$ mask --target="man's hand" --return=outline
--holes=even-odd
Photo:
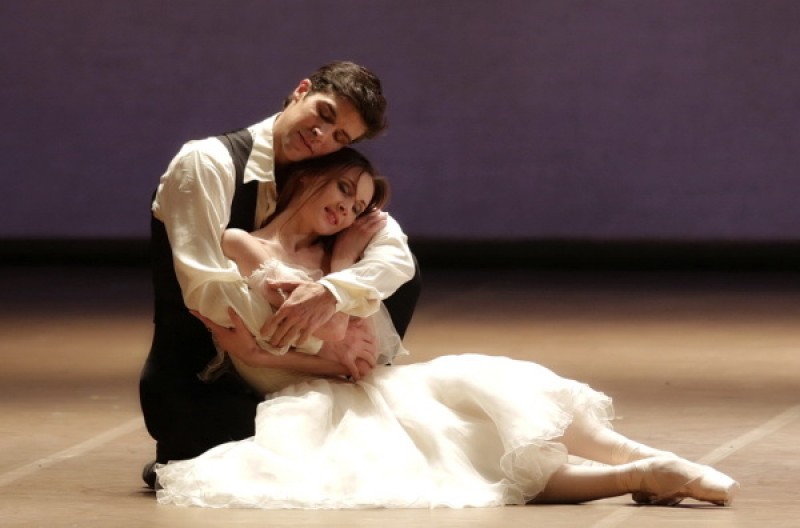
[[[346,367],[353,379],[357,381],[368,374],[376,366],[377,344],[372,328],[367,319],[351,319],[344,340],[324,343],[317,356],[322,358],[332,360]]]
[[[302,345],[315,331],[332,317],[336,310],[336,299],[330,291],[322,285],[316,282],[281,282],[269,281],[265,287],[291,293],[272,317],[268,319],[261,329],[261,336],[271,336],[269,340],[271,345],[279,348],[289,345]]]
[[[253,367],[271,366],[268,360],[272,358],[260,348],[242,320],[235,311],[229,307],[228,313],[235,327],[229,328],[219,325],[196,311],[191,311],[192,315],[200,319],[213,335],[216,342],[221,348],[246,364]]]

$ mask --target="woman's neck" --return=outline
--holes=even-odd
[[[264,227],[254,232],[253,235],[269,243],[279,247],[284,254],[289,263],[299,264],[305,267],[315,269],[321,269],[325,268],[324,251],[321,245],[319,235],[308,228],[303,222],[299,215],[294,214],[293,210],[287,209],[276,216]]]

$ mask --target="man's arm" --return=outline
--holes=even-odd
[[[377,311],[381,301],[393,294],[402,284],[413,278],[415,271],[414,260],[407,242],[407,237],[397,222],[387,214],[386,223],[372,238],[364,251],[362,258],[348,268],[329,274],[319,281],[337,298],[337,310],[354,316],[363,317],[369,316]]]
[[[219,325],[230,326],[231,321],[226,308],[233,305],[250,331],[255,334],[270,312],[266,303],[253,302],[251,294],[233,262],[224,256],[221,245],[222,233],[229,220],[235,184],[233,163],[225,147],[217,139],[207,139],[186,144],[174,159],[161,179],[153,206],[154,215],[164,223],[172,249],[174,266],[186,306],[203,314]]]
[[[381,300],[387,297],[414,275],[414,261],[407,244],[407,239],[397,223],[386,214],[381,212],[376,230],[370,233],[368,245],[363,241],[359,247],[366,245],[362,255],[350,257],[351,267],[332,272],[318,282],[300,285],[275,314],[265,324],[261,331],[263,335],[271,336],[270,342],[274,346],[284,346],[288,343],[301,342],[332,316],[336,309],[351,315],[362,317],[370,315],[379,309]],[[368,224],[370,219],[364,218],[364,223]]]

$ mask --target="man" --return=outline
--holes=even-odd
[[[153,201],[151,227],[155,304],[153,344],[140,379],[140,401],[148,431],[157,442],[156,463],[193,457],[220,443],[253,436],[256,406],[262,399],[247,388],[234,372],[227,372],[212,382],[201,381],[197,376],[217,354],[212,336],[190,310],[224,327],[239,329],[240,320],[253,335],[268,336],[273,347],[302,342],[337,310],[359,317],[371,313],[384,298],[401,336],[409,323],[420,289],[416,266],[401,229],[390,216],[371,242],[361,261],[349,269],[330,274],[318,282],[301,284],[292,290],[283,306],[271,317],[254,301],[234,263],[223,257],[221,246],[221,234],[228,226],[249,230],[262,226],[275,207],[282,165],[333,152],[344,146],[379,134],[385,127],[385,101],[379,79],[367,69],[350,62],[338,62],[323,67],[299,83],[286,100],[283,111],[242,131],[185,144],[162,177]],[[348,342],[337,345],[352,350],[374,348],[366,335],[349,333]],[[155,478],[151,462],[142,476],[152,488]],[[355,368],[353,355],[339,354],[349,358],[351,368]]]

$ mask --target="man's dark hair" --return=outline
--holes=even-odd
[[[363,119],[367,129],[364,135],[355,141],[374,138],[387,128],[385,114],[387,103],[382,91],[381,81],[376,75],[366,68],[349,61],[337,61],[321,67],[310,76],[311,88],[309,93],[318,92],[323,92],[340,96],[350,101]],[[284,108],[292,99],[288,98],[285,103]]]

